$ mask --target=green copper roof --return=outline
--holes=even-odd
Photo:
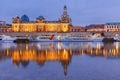
[[[105,24],[109,25],[116,25],[120,24],[120,22],[112,22],[108,23]]]

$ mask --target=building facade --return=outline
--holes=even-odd
[[[87,32],[104,32],[105,31],[104,26],[104,24],[94,24],[87,26],[86,29]]]
[[[11,25],[7,24],[6,25],[6,26],[0,28],[0,32],[4,33],[8,32],[12,32],[12,28]]]
[[[4,21],[0,21],[0,27],[2,27],[6,26],[6,22]]]
[[[28,16],[27,15],[23,15],[21,18],[19,17],[18,16],[12,19],[12,31],[15,32],[68,32],[69,30],[69,26],[71,23],[71,19],[67,13],[67,8],[65,5],[64,8],[63,14],[59,20],[57,21],[46,21],[44,17],[42,16],[38,16],[40,17],[36,18],[36,21],[30,21]]]
[[[11,24],[8,24],[4,21],[0,21],[0,32],[4,32],[2,33],[7,32],[12,32],[12,29]]]
[[[120,31],[120,23],[106,23],[104,27],[106,32],[113,32]]]
[[[70,32],[85,32],[86,31],[85,27],[77,26],[71,26],[70,28]]]

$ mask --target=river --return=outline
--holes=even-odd
[[[120,43],[118,42],[112,43],[92,42],[37,42],[35,43],[18,43],[20,44],[12,43],[0,43],[0,80],[120,80]]]

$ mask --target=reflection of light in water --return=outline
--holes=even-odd
[[[61,36],[57,36],[59,37],[56,39],[61,40]]]
[[[100,49],[101,47],[100,43],[97,43],[97,49]]]
[[[70,54],[72,54],[72,48],[70,46]]]
[[[31,45],[32,44],[18,44],[17,47],[18,48],[12,47],[11,46],[9,50],[9,48],[5,48],[5,51],[3,48],[3,52],[1,48],[1,50],[4,54],[0,56],[2,56],[11,57],[13,62],[14,63],[19,66],[22,62],[22,61],[26,60],[27,61],[36,61],[38,64],[38,61],[41,65],[41,63],[45,63],[47,61],[59,61],[63,63],[64,65],[68,64],[68,61],[70,61],[73,55],[77,55],[77,56],[81,55],[81,56],[85,54],[92,56],[99,56],[107,58],[112,57],[116,58],[119,57],[120,57],[119,52],[119,42],[115,43],[116,45],[112,44],[114,43],[108,44],[104,44],[104,46],[102,46],[100,45],[104,43],[97,43],[99,42],[93,43],[88,43],[88,45],[86,41],[86,43],[69,43],[69,45],[67,45],[68,49],[67,47],[66,49],[66,44],[59,42],[59,43],[50,44],[48,43],[42,43],[38,44],[37,42],[37,44],[35,43]],[[47,47],[51,46],[49,45],[54,46],[54,44],[55,44],[56,44],[56,46],[55,47],[57,48],[55,48],[51,50],[52,49]],[[3,44],[7,47],[9,47],[9,45]],[[65,67],[65,69],[65,74],[67,71]],[[37,47],[37,48],[33,46],[36,45]],[[93,46],[94,44],[94,48]],[[26,50],[25,48],[26,46]],[[89,47],[86,47],[87,46]]]
[[[112,53],[112,50],[110,48],[109,52]]]
[[[91,48],[91,56],[93,52]]]
[[[7,49],[7,56],[9,53],[9,49]]]
[[[47,55],[47,51],[48,53],[47,48],[45,52],[46,52],[46,56]]]
[[[98,49],[96,49],[96,55],[98,55]]]
[[[50,43],[50,47],[53,48],[55,47],[53,42],[51,45]]]
[[[82,48],[82,56],[84,54],[84,50]]]
[[[37,42],[37,48],[40,49],[41,49],[41,44],[40,43],[38,44]]]
[[[28,50],[28,44],[26,44],[26,50]]]
[[[103,51],[103,56],[105,56],[106,55],[106,51],[104,49]]]
[[[41,43],[41,45],[37,43],[36,46],[37,44],[37,48],[34,48],[34,45],[28,44],[25,45],[19,44],[20,45],[16,48],[12,48],[11,46],[10,49],[6,47],[9,47],[9,46],[5,44],[4,45],[6,46],[5,53],[9,55],[11,49],[11,48],[15,50],[14,51],[14,52],[11,51],[11,53],[12,53],[16,52],[15,51],[21,55],[23,55],[23,53],[30,54],[32,54],[28,57],[35,55],[37,53],[47,53],[44,55],[48,55],[50,53],[57,53],[55,54],[60,55],[62,52],[64,57],[65,56],[67,57],[68,52],[70,55],[78,54],[76,55],[84,55],[85,53],[90,55],[103,56],[109,56],[107,57],[112,56],[116,57],[119,56],[119,44],[118,42],[113,44],[103,44],[107,46],[101,46],[102,43],[97,42],[93,43],[88,43],[88,45],[86,41],[86,43],[68,43],[70,44],[66,46],[69,48],[66,48],[65,44],[60,42],[59,43],[58,41],[57,46],[55,46],[57,48],[53,48],[51,51],[51,48],[47,48],[51,45],[54,46],[55,43],[54,44],[52,43],[53,44],[45,43]],[[93,44],[97,47],[91,47],[92,45]],[[84,46],[89,45],[89,47],[86,47]],[[112,45],[116,44],[116,46],[114,46]],[[22,48],[25,47],[25,49]],[[42,50],[40,49],[41,47],[42,49]]]
[[[114,48],[113,53],[115,57],[117,53],[116,52]]]
[[[92,42],[88,42],[88,44],[86,44],[86,48],[88,48],[90,45],[92,47],[93,46]]]
[[[66,49],[64,49],[64,55],[66,53]]]
[[[58,42],[58,49],[61,49],[62,43]]]
[[[101,46],[99,42],[99,49],[101,49]]]
[[[117,41],[116,43],[116,49],[120,48],[119,47],[119,45]]]
[[[1,47],[1,50],[3,48],[4,49],[8,49],[13,47],[17,47],[18,46],[14,43],[0,43]]]

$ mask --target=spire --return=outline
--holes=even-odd
[[[63,13],[59,21],[63,23],[67,23],[71,24],[71,20],[68,14],[67,13],[67,8],[65,4],[64,8]]]
[[[64,75],[67,76],[67,66],[68,65],[64,66]]]
[[[67,17],[68,16],[67,13],[67,9],[66,5],[64,6],[63,17]]]
[[[65,4],[64,9],[67,9],[66,5]]]

